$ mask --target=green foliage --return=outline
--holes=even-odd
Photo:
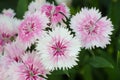
[[[90,58],[89,62],[90,60],[90,65],[96,68],[113,68],[113,65],[105,59],[101,57],[97,56],[91,58]]]
[[[28,5],[28,0],[20,0],[18,1],[17,10],[17,17],[22,18],[24,14],[27,9]]]

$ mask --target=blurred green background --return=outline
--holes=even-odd
[[[54,71],[50,74],[52,75],[48,75],[48,80],[120,80],[120,44],[120,0],[73,0],[70,6],[69,6],[71,10],[71,14],[76,14],[74,13],[79,12],[82,7],[87,7],[92,8],[90,7],[95,7],[101,11],[103,16],[107,16],[112,19],[111,20],[114,26],[114,29],[112,37],[111,35],[112,41],[111,39],[111,44],[107,46],[108,47],[104,49],[98,48],[94,49],[95,56],[99,56],[93,59],[95,60],[91,59],[92,55],[90,53],[91,51],[83,49],[80,53],[79,58],[78,66],[76,66],[73,68],[65,71],[59,70]],[[14,9],[16,13],[16,17],[21,18],[24,14],[24,13],[27,9],[28,4],[33,0],[0,0],[0,11],[4,10],[2,9],[6,9],[10,8]],[[54,1],[55,2],[54,0],[46,0],[50,2]]]

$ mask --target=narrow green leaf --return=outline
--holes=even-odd
[[[63,71],[67,76],[68,77],[70,78],[70,75],[68,71],[69,70],[65,70]]]
[[[18,18],[22,18],[24,14],[27,9],[28,5],[28,0],[20,0],[18,1],[17,10],[17,16]]]
[[[90,57],[90,61],[89,64],[94,67],[97,68],[107,68],[105,67],[109,68],[107,67],[112,68],[113,68],[113,66],[110,62],[105,59],[101,57],[96,56],[91,58]]]
[[[118,50],[117,57],[117,67],[120,68],[120,52]]]

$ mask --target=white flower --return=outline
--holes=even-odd
[[[69,31],[65,28],[61,27],[63,26],[58,27],[60,26],[56,27],[52,32],[50,32],[44,36],[45,37],[39,39],[37,46],[37,48],[36,48],[39,52],[40,55],[41,53],[41,57],[43,62],[47,69],[53,70],[58,68],[61,69],[61,68],[66,69],[70,68],[78,64],[75,62],[78,61],[77,57],[79,53],[78,51],[80,50],[81,45],[77,38],[75,36],[74,38],[71,34],[70,36],[70,31]]]

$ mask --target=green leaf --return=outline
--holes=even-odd
[[[18,1],[17,10],[17,17],[22,18],[24,14],[27,9],[28,5],[28,0],[20,0]]]
[[[117,67],[120,68],[120,52],[118,50],[117,57]]]
[[[92,74],[92,70],[91,66],[87,65],[85,65],[81,70],[80,72],[83,76],[84,80],[93,80]],[[87,76],[87,77],[86,78],[86,76]]]
[[[107,67],[112,68],[113,68],[113,66],[110,62],[105,59],[101,57],[96,56],[91,58],[90,57],[90,61],[89,64],[94,67],[97,68],[109,68]]]

